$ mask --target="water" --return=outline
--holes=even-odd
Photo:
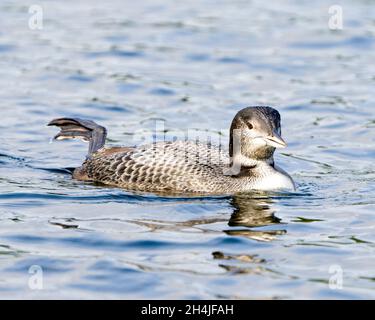
[[[37,1],[44,9],[43,30],[29,30],[28,23],[30,1],[2,1],[0,5],[0,128],[0,298],[195,298],[324,298],[375,298],[375,178],[374,161],[375,7],[373,1],[341,1],[344,14],[344,30],[328,30],[328,1],[289,1],[275,4],[264,1],[191,1],[177,4],[173,1],[135,1],[112,0],[100,3],[91,1]],[[155,119],[163,119],[168,134],[179,129],[201,130],[212,136],[221,131],[224,146],[228,138],[227,129],[234,114],[243,106],[264,104],[276,106],[282,115],[283,135],[290,146],[276,155],[276,160],[297,182],[298,190],[293,194],[261,193],[231,197],[178,198],[134,193],[72,180],[68,168],[79,166],[88,147],[80,142],[49,142],[57,129],[45,127],[53,117],[70,116],[93,119],[109,128],[109,143],[127,145],[142,142],[142,134],[152,127]],[[43,290],[36,290],[33,276],[31,266],[40,266],[43,272]]]

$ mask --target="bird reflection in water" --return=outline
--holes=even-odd
[[[228,223],[231,228],[222,231],[231,236],[241,236],[249,238],[253,240],[265,242],[274,240],[278,236],[286,233],[286,229],[262,230],[254,230],[257,228],[273,225],[281,224],[281,219],[275,216],[275,210],[272,209],[273,200],[267,194],[258,193],[254,194],[239,194],[232,197],[231,204],[234,209]],[[278,273],[266,267],[267,260],[255,254],[241,253],[243,254],[234,254],[224,253],[220,251],[212,252],[213,259],[222,261],[217,265],[231,274],[249,274]]]
[[[239,194],[234,196],[231,200],[231,205],[233,206],[234,210],[228,223],[229,227],[243,227],[233,229],[223,230],[226,234],[236,236],[244,236],[259,241],[269,241],[274,240],[276,236],[281,235],[286,233],[286,230],[281,229],[271,230],[254,230],[253,228],[277,224],[281,224],[281,219],[274,215],[275,211],[272,209],[271,205],[273,201],[270,197],[264,194],[259,193],[255,194]]]
[[[250,194],[238,194],[231,197],[229,202],[233,210],[230,219],[224,218],[222,216],[191,219],[184,221],[170,221],[154,219],[147,219],[131,220],[130,222],[148,228],[150,232],[161,230],[180,231],[191,228],[203,232],[208,232],[212,233],[216,231],[206,227],[217,223],[225,223],[231,228],[222,230],[226,234],[232,236],[244,236],[251,239],[259,241],[270,241],[275,239],[279,235],[285,234],[286,230],[281,229],[269,230],[254,230],[257,228],[281,223],[281,219],[275,216],[271,205],[274,201],[266,194],[256,193]],[[185,202],[187,204],[196,201],[192,199]]]
[[[272,208],[273,200],[268,193],[257,193],[247,194],[239,194],[229,197],[220,198],[219,202],[225,201],[229,204],[232,211],[229,221],[226,213],[217,214],[213,217],[207,217],[187,220],[183,221],[152,219],[138,219],[124,220],[130,223],[146,228],[148,232],[162,232],[166,231],[177,232],[190,232],[195,231],[212,234],[225,232],[228,236],[245,237],[255,241],[266,242],[274,240],[277,236],[285,234],[286,230],[279,228],[283,224],[280,218],[275,216],[275,210]],[[267,263],[266,259],[254,254],[248,252],[236,253],[217,251],[212,252],[213,259],[219,262],[218,266],[231,274],[257,274],[267,272],[276,272],[266,267]],[[196,204],[197,199],[189,198],[179,198],[178,203],[185,205]],[[211,197],[209,201],[213,200],[217,201]],[[218,224],[223,226],[217,228]],[[171,202],[166,202],[167,206]],[[201,197],[198,201],[202,201]],[[267,227],[266,231],[263,227]]]

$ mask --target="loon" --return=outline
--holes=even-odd
[[[52,120],[48,125],[60,127],[61,131],[53,138],[57,140],[79,138],[89,142],[89,149],[87,157],[81,166],[75,169],[73,173],[73,178],[79,180],[97,182],[107,185],[120,187],[128,190],[145,192],[223,194],[232,194],[254,190],[270,191],[275,190],[295,190],[295,185],[292,178],[283,170],[275,165],[273,155],[276,148],[283,148],[287,146],[281,136],[280,115],[278,111],[270,107],[264,106],[242,108],[235,116],[230,126],[229,153],[214,145],[197,141],[162,141],[136,147],[105,147],[105,141],[108,130],[92,121],[75,118],[60,118]]]

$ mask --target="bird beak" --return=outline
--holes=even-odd
[[[286,143],[276,131],[273,131],[272,135],[270,136],[265,137],[265,139],[268,145],[272,146],[276,148],[284,148],[288,145]]]

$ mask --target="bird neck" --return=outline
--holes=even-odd
[[[230,164],[226,174],[233,176],[239,176],[248,175],[249,171],[253,172],[259,170],[263,170],[267,167],[274,167],[274,161],[273,156],[266,159],[260,159],[262,160],[257,159],[249,158],[241,154],[235,156],[230,158]]]
[[[240,130],[234,130],[231,127],[230,133],[229,146],[230,168],[232,168],[231,171],[238,172],[245,168],[254,169],[258,167],[270,166],[274,167],[274,160],[273,156],[275,148],[271,147],[257,147],[247,140],[243,139],[242,135]]]

